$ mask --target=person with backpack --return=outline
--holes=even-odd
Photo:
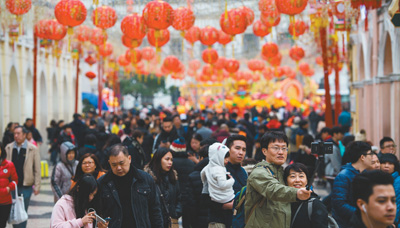
[[[291,228],[301,228],[305,227],[310,228],[328,228],[328,212],[325,205],[320,201],[318,196],[312,191],[311,196],[308,200],[303,201],[299,201],[291,203]],[[287,185],[287,186],[297,188],[304,188],[308,185],[308,181],[310,178],[307,168],[304,164],[298,163],[293,163],[285,168],[283,178]]]
[[[266,157],[266,161],[262,161],[255,166],[248,179],[247,184],[245,206],[245,218],[246,228],[262,228],[266,227],[281,228],[289,228],[291,223],[291,212],[290,203],[300,200],[306,200],[310,198],[311,192],[305,188],[295,188],[286,186],[283,177],[283,169],[282,165],[286,162],[287,157],[289,140],[284,132],[276,131],[266,132],[261,141],[262,151]]]

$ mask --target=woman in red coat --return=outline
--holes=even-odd
[[[15,190],[15,184],[11,181],[15,181],[16,185],[18,182],[18,178],[14,164],[10,161],[6,160],[6,152],[2,143],[0,141],[0,228],[5,228],[10,212],[11,208],[12,200],[11,192]]]

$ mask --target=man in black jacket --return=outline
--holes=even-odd
[[[169,148],[173,141],[178,138],[178,134],[174,126],[173,127],[172,119],[169,117],[167,117],[163,119],[162,124],[162,128],[161,133],[159,133],[156,137],[153,145],[152,152],[153,153],[160,147],[164,147]]]
[[[229,149],[229,153],[230,155],[228,159],[229,162],[226,166],[227,171],[231,174],[235,181],[234,186],[233,184],[233,189],[235,193],[239,192],[247,183],[247,180],[248,176],[246,171],[241,167],[241,163],[243,160],[246,154],[246,137],[241,135],[233,135],[229,137],[228,136],[226,143],[226,145]]]
[[[109,225],[110,228],[158,228],[163,227],[163,222],[161,210],[161,206],[155,183],[153,179],[149,174],[135,168],[131,164],[131,158],[126,147],[121,144],[116,144],[111,149],[109,155],[109,163],[111,167],[111,172],[109,172],[99,179],[100,196],[104,207],[102,212],[102,216],[111,218]]]

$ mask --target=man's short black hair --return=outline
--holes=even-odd
[[[197,120],[195,123],[197,124],[195,125],[200,124],[203,126],[205,125],[205,121],[203,120]]]
[[[320,132],[321,134],[324,133],[329,133],[327,134],[332,135],[331,130],[331,129],[327,127],[323,127],[325,128],[322,128]]]
[[[33,119],[31,118],[26,118],[25,122],[29,121],[33,121]]]
[[[108,157],[113,156],[117,156],[122,152],[125,156],[129,156],[129,153],[127,147],[121,143],[120,143],[113,145],[110,149],[108,155]]]
[[[232,135],[228,137],[226,142],[226,146],[230,149],[234,142],[235,141],[240,140],[238,141],[242,141],[246,143],[246,139],[247,140],[245,136],[241,135]]]
[[[234,112],[232,113],[230,114],[232,115],[230,115],[232,119],[236,119],[238,116],[238,114]]]
[[[367,151],[371,151],[371,147],[368,143],[360,141],[356,141],[349,143],[345,150],[345,155],[346,153],[348,157],[348,161],[351,163],[355,163],[360,159],[361,155],[365,155],[369,152]]]
[[[381,149],[385,149],[383,147],[385,142],[393,142],[395,141],[391,138],[386,136],[381,139],[379,144]]]
[[[171,119],[174,120],[177,116],[180,120],[180,115],[176,114],[174,115],[173,115]]]
[[[172,118],[170,117],[166,117],[162,120],[163,124],[165,122],[172,122]]]
[[[138,130],[134,130],[132,133],[132,138],[136,138],[135,139],[143,137],[144,133],[143,132]]]
[[[97,122],[95,120],[91,119],[90,122],[90,126],[96,126],[97,124]]]
[[[139,119],[138,121],[137,119],[137,123],[138,127],[143,128],[145,128],[145,124],[146,125],[144,120],[143,119]]]
[[[367,204],[369,198],[373,193],[373,187],[379,185],[393,185],[394,182],[392,177],[390,173],[386,173],[380,170],[376,170],[368,171],[367,170],[357,175],[354,179],[352,183],[352,189],[354,202],[355,202],[359,199],[360,199],[364,200]],[[357,211],[359,210],[357,206]]]
[[[262,136],[261,141],[261,148],[265,148],[267,149],[270,143],[273,143],[277,141],[280,142],[285,142],[288,147],[289,143],[289,140],[287,136],[284,132],[280,131],[268,131]]]
[[[344,134],[345,133],[342,127],[336,126],[332,128],[331,131],[331,135],[333,136],[335,134],[340,134],[338,133]]]
[[[95,135],[93,134],[87,134],[84,139],[84,143],[87,145],[95,145],[97,143],[97,139]]]

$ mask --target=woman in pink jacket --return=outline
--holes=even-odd
[[[12,201],[11,191],[15,191],[15,185],[12,181],[18,182],[18,178],[14,164],[10,161],[6,160],[6,152],[1,142],[0,143],[0,228],[6,227],[6,223],[10,213]]]
[[[71,190],[68,194],[63,195],[57,202],[54,207],[51,218],[51,228],[78,228],[83,227],[88,228],[92,228],[96,217],[95,218],[94,212],[87,213],[92,204],[91,202],[95,196],[98,189],[96,180],[93,176],[89,174],[85,174],[77,183]],[[108,224],[99,223],[96,225],[100,228],[104,228],[108,226]]]

